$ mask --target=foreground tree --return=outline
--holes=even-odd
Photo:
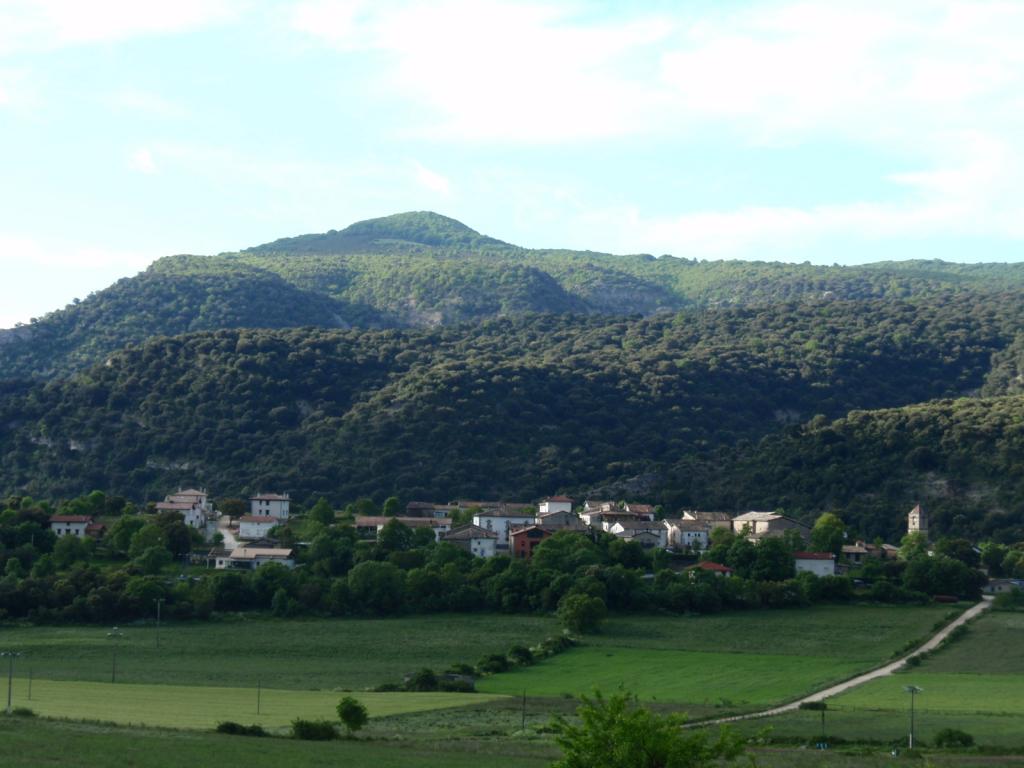
[[[635,697],[626,693],[620,693],[605,699],[598,691],[593,698],[582,697],[577,712],[579,724],[572,724],[560,717],[555,720],[556,740],[563,751],[563,757],[552,768],[700,768],[704,766],[728,765],[744,754],[745,750],[741,738],[727,727],[723,727],[714,734],[707,729],[683,729],[684,717],[677,715],[661,716],[639,705]]]

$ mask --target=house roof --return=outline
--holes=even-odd
[[[204,490],[190,489],[180,490],[180,489],[175,493],[170,495],[175,496],[206,496],[209,494]]]
[[[851,545],[843,545],[841,551],[845,554],[868,554],[869,550],[867,547],[861,544],[855,544]]]
[[[732,515],[726,512],[716,511],[684,510],[681,513],[684,519],[691,519],[699,521],[712,522],[727,522],[732,520]]]
[[[230,558],[233,559],[252,560],[260,557],[269,558],[290,559],[293,554],[293,549],[275,548],[239,547],[231,551]]]
[[[89,533],[98,533],[106,530],[106,525],[101,523],[93,522],[86,525],[86,531]]]
[[[245,515],[238,518],[239,522],[250,523],[266,523],[277,524],[280,522],[277,517],[258,515]]]
[[[699,520],[685,519],[665,519],[660,522],[667,528],[674,527],[684,531],[689,531],[708,532],[709,528],[708,524]]]
[[[156,509],[160,510],[179,511],[191,510],[197,505],[192,502],[164,501],[156,503]]]
[[[49,523],[84,523],[88,524],[93,522],[93,518],[91,516],[83,515],[59,515],[52,515],[49,519]]]
[[[475,539],[497,539],[497,533],[485,529],[475,525],[469,524],[454,529],[442,537],[445,541],[465,541]]]
[[[755,511],[751,511],[736,516],[732,519],[735,521],[747,522],[762,521],[770,521],[780,519],[782,519],[782,515],[773,512]]]
[[[509,535],[514,538],[520,536],[534,533],[544,536],[549,536],[556,532],[552,529],[536,525],[528,525],[521,528],[511,530]]]
[[[569,497],[558,495],[560,496],[555,496],[547,497],[541,501],[548,502],[553,502],[572,503],[573,499]]]
[[[688,570],[698,569],[715,572],[726,573],[732,573],[732,569],[727,566],[711,561],[702,561],[686,569]]]
[[[250,500],[286,501],[290,501],[290,498],[288,494],[265,493],[260,493],[250,497]]]
[[[659,521],[627,520],[616,521],[613,527],[618,526],[625,530],[638,530],[659,531],[664,530],[663,524]]]
[[[629,511],[638,513],[639,514],[653,514],[655,509],[653,505],[645,504],[627,503],[626,507]]]
[[[793,555],[795,560],[833,560],[835,557],[833,553],[829,552],[794,552]]]
[[[474,515],[480,517],[513,517],[531,519],[535,517],[532,508],[522,507],[511,509],[494,509],[484,510]]]
[[[385,525],[392,520],[397,520],[410,527],[441,527],[450,526],[451,522],[450,518],[409,517],[397,516],[393,517],[387,516],[357,516],[354,521],[355,527],[376,527]]]

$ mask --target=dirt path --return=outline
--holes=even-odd
[[[940,630],[923,644],[896,660],[850,679],[786,704],[769,709],[751,713],[692,723],[695,727],[773,716],[796,710],[805,702],[818,702],[836,696],[864,683],[893,674],[902,668],[911,657],[934,649],[955,629],[991,607],[993,598],[986,596],[982,601],[970,608],[949,624]]]

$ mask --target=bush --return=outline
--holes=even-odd
[[[365,725],[369,718],[367,709],[362,703],[351,697],[344,697],[337,706],[336,710],[339,718],[346,728],[348,737],[351,737],[353,733],[359,730]]]
[[[216,732],[224,734],[260,737],[268,736],[266,732],[260,725],[255,724],[247,726],[231,721],[219,722],[216,728]]]
[[[25,707],[14,707],[11,711],[11,716],[22,717],[29,718],[36,717],[36,713],[32,709]]]
[[[446,670],[446,674],[454,674],[471,676],[475,674],[475,668],[469,664],[463,663],[455,663]]]
[[[943,728],[936,734],[935,741],[936,746],[942,748],[966,748],[974,745],[974,739],[972,735],[961,730],[953,728]]]
[[[498,673],[507,671],[511,665],[508,660],[503,654],[492,654],[483,658],[479,661],[477,666],[479,671],[483,673]]]
[[[534,659],[534,655],[528,647],[521,645],[513,645],[508,652],[508,656],[515,664],[522,666],[527,666],[533,663]]]
[[[428,668],[424,668],[406,678],[404,687],[406,691],[425,692],[438,691],[438,679],[434,672]]]
[[[338,733],[335,727],[331,722],[322,720],[317,721],[300,719],[294,719],[291,724],[292,730],[292,738],[303,740],[324,741],[338,739]]]
[[[438,690],[444,692],[472,693],[476,690],[474,684],[468,680],[454,679],[449,679],[441,678],[438,682]]]

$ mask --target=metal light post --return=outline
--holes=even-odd
[[[7,702],[6,713],[11,716],[12,710],[12,694],[13,672],[15,658],[22,655],[20,652],[8,651],[0,652],[0,657],[8,657],[8,683]]]
[[[158,598],[153,601],[156,603],[156,646],[159,650],[160,644],[161,609],[162,603],[165,602],[165,598]]]
[[[904,691],[911,694],[910,721],[910,730],[908,748],[913,749],[914,745],[914,711],[915,696],[923,691],[923,689],[914,685],[904,686]]]
[[[113,640],[112,651],[112,665],[111,684],[116,683],[116,672],[117,650],[119,640],[125,636],[115,625],[111,630],[113,631],[107,633],[107,638]]]

